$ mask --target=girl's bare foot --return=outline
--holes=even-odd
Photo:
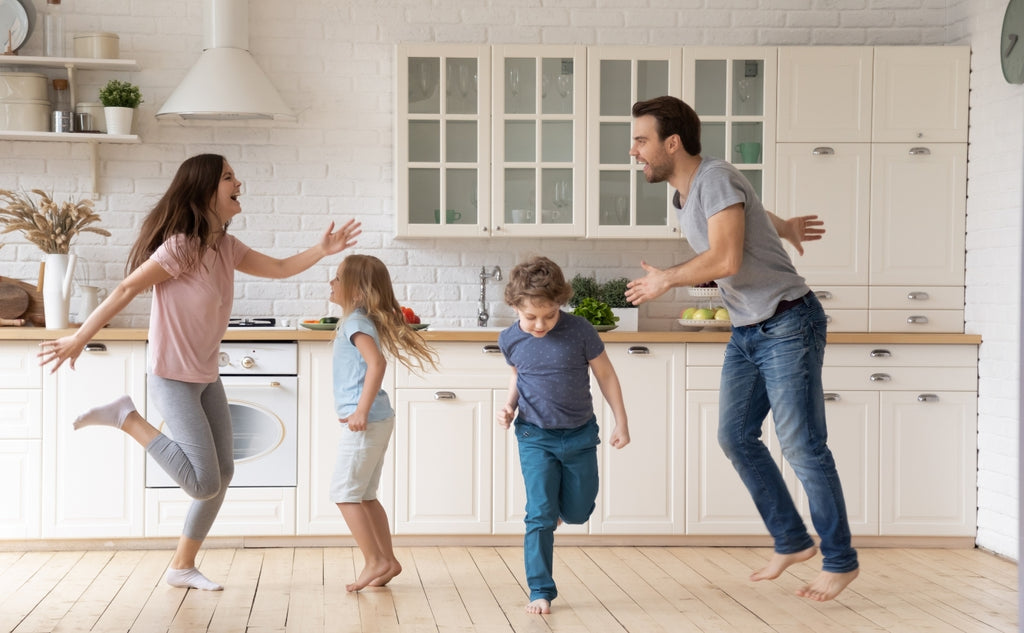
[[[384,586],[391,580],[402,572],[402,568],[398,561],[391,561],[388,571],[369,582],[367,586],[380,587]]]
[[[550,614],[550,602],[546,599],[541,598],[532,601],[525,607],[526,613],[539,614]]]
[[[817,551],[817,547],[813,546],[805,550],[798,552],[787,554],[774,553],[772,558],[766,566],[760,570],[753,572],[750,576],[750,581],[770,580],[779,577],[785,569],[794,564],[805,561],[816,555]]]
[[[354,583],[347,584],[345,589],[349,592],[356,592],[370,585],[371,582],[388,572],[390,566],[387,561],[381,561],[380,563],[371,565],[368,562]]]
[[[821,571],[813,582],[796,591],[796,595],[821,602],[835,598],[849,584],[859,575],[859,569],[855,569],[849,572],[839,573]]]

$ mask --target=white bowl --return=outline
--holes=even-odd
[[[9,100],[0,102],[0,130],[17,131],[40,131],[45,132],[50,130],[50,102],[43,100],[25,100],[19,101]]]
[[[47,85],[47,77],[43,74],[27,72],[2,71],[0,75],[0,101],[13,101],[48,100]]]

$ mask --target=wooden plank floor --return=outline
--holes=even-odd
[[[560,593],[549,616],[528,615],[522,609],[528,600],[519,547],[411,547],[397,550],[405,571],[388,586],[348,595],[344,589],[362,563],[357,550],[345,547],[210,549],[202,553],[201,570],[226,586],[223,592],[185,591],[161,582],[171,551],[106,551],[0,552],[0,633],[97,632],[383,633],[675,633],[680,631],[706,633],[864,633],[883,632],[988,633],[1017,631],[1017,564],[978,550],[934,549],[860,549],[862,575],[835,601],[820,604],[796,597],[793,592],[818,572],[811,564],[795,565],[776,581],[755,583],[745,580],[751,569],[762,566],[771,554],[769,549],[732,547],[556,547],[555,574]]]

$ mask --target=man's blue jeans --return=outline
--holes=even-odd
[[[558,595],[552,572],[554,535],[559,517],[568,524],[582,524],[588,520],[594,509],[599,486],[596,448],[600,441],[596,417],[581,427],[570,429],[544,429],[517,419],[515,424],[520,460],[526,491],[526,506],[524,548],[525,571],[530,593],[530,601],[542,598],[551,601]]]
[[[774,543],[776,553],[788,554],[805,550],[814,544],[797,510],[776,463],[760,438],[766,414],[771,410],[783,455],[793,468],[807,495],[813,524],[820,538],[824,571],[841,573],[858,568],[856,549],[851,548],[851,536],[844,498],[832,454],[828,448],[823,389],[821,376],[826,337],[826,316],[817,298],[810,292],[800,304],[758,324],[734,327],[726,351],[721,381],[718,441],[749,491]]]

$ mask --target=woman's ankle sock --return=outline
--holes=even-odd
[[[168,568],[165,577],[165,581],[169,584],[175,587],[191,588],[209,591],[219,591],[223,589],[221,585],[214,582],[205,577],[196,567],[185,569],[178,569]]]
[[[124,421],[136,408],[130,397],[125,395],[110,403],[92,408],[81,415],[73,422],[76,430],[86,426],[94,425],[109,426],[120,429]]]

